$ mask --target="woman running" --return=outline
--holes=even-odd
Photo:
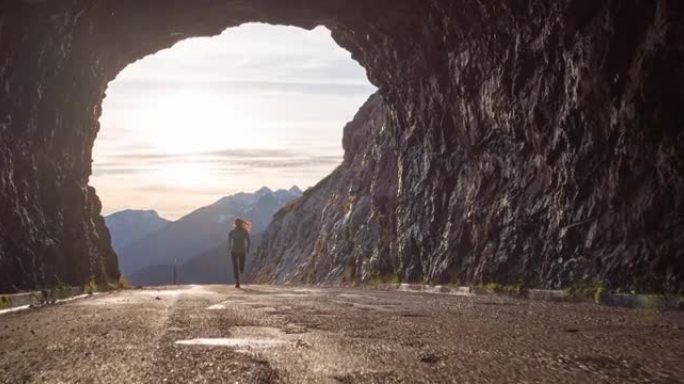
[[[234,277],[236,282],[235,287],[240,289],[240,282],[239,278],[241,273],[244,273],[245,257],[250,248],[250,239],[249,234],[251,227],[251,223],[245,220],[239,218],[234,221],[235,228],[229,232],[228,247],[232,257]]]

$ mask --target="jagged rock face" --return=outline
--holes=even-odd
[[[396,131],[386,124],[385,107],[379,94],[374,94],[361,108],[353,120],[344,129],[343,145],[345,150],[345,160],[333,173],[277,213],[267,231],[249,273],[251,280],[261,282],[301,282],[344,281],[353,282],[367,280],[378,274],[394,274],[396,262],[389,257],[397,252],[391,250],[396,242],[394,236],[397,181]]]
[[[210,35],[248,20],[311,27],[322,24],[333,30],[333,37],[367,68],[370,80],[379,87],[385,103],[387,135],[374,137],[389,144],[376,150],[397,160],[381,170],[386,186],[396,179],[397,189],[380,194],[393,197],[394,205],[377,209],[388,217],[374,226],[386,232],[349,245],[349,258],[315,262],[314,277],[341,279],[346,265],[369,266],[367,275],[395,273],[404,281],[463,282],[525,282],[533,286],[560,287],[581,279],[595,279],[610,287],[681,291],[684,272],[684,113],[679,106],[684,98],[684,4],[678,1],[513,0],[509,1],[325,0],[269,0],[239,1],[73,0],[68,2],[12,0],[0,4],[0,80],[4,91],[0,99],[0,290],[47,284],[57,279],[76,284],[93,274],[100,280],[115,277],[118,272],[93,192],[87,188],[92,147],[106,84],[128,63],[189,36]],[[371,195],[338,192],[338,197],[353,196],[354,204],[368,204],[372,216],[375,169],[360,167],[348,172],[372,178],[352,183]],[[353,220],[345,224],[349,231],[374,232]],[[367,257],[368,249],[377,249],[377,260]],[[347,273],[363,279],[363,268]],[[320,198],[314,192],[303,199]]]
[[[436,47],[419,49],[429,61],[430,75],[387,97],[400,130],[399,159],[399,205],[397,209],[398,273],[407,280],[513,283],[520,280],[534,286],[561,288],[583,279],[602,281],[606,286],[644,290],[682,290],[684,271],[684,156],[683,115],[675,100],[683,101],[684,4],[673,2],[563,2],[515,1],[509,7],[472,2],[429,12],[432,36],[440,36]],[[444,49],[441,55],[429,54]]]

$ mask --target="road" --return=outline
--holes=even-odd
[[[589,304],[567,304],[521,301],[499,296],[461,296],[354,288],[324,288],[249,286],[239,290],[228,286],[187,286],[105,293],[72,302],[0,316],[0,383],[523,383],[684,383],[684,315],[680,312],[662,312],[602,307]]]

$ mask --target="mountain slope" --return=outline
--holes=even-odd
[[[109,215],[104,218],[112,239],[112,245],[115,251],[119,251],[126,246],[139,240],[171,223],[172,222],[159,216],[157,212],[153,210],[124,210]]]
[[[209,253],[217,257],[225,257],[226,251],[220,252],[216,251],[225,243],[227,232],[231,229],[235,218],[243,217],[253,221],[252,233],[258,234],[264,231],[274,213],[292,199],[298,197],[301,193],[297,187],[288,191],[282,190],[274,192],[267,188],[263,188],[253,193],[240,193],[223,198],[211,205],[198,209],[157,231],[124,247],[118,252],[121,271],[132,284],[163,284],[172,282],[172,272],[174,263],[178,268],[195,257]],[[203,278],[203,272],[197,271],[192,275],[199,279]],[[212,268],[200,269],[206,273],[212,272]]]
[[[327,177],[277,213],[264,235],[264,239],[250,268],[248,264],[248,277],[254,282],[336,282],[342,280],[354,281],[396,275],[396,261],[392,259],[393,239],[390,233],[394,225],[397,187],[397,174],[390,171],[396,168],[398,154],[393,146],[393,132],[386,125],[384,104],[381,96],[377,94],[370,97],[351,122],[345,126],[343,144],[345,152],[344,162]]]
[[[183,264],[177,267],[177,283],[182,284],[225,284],[234,283],[231,258],[228,252],[227,246],[227,241],[223,241],[217,246],[210,250],[192,257],[192,258]],[[151,285],[158,285],[167,283],[169,274],[165,270],[165,274],[158,274],[150,269],[147,271],[138,272],[133,278],[138,280],[138,276],[143,276],[144,272],[151,273],[155,277],[155,282],[147,281]],[[263,234],[251,234],[252,250],[256,250],[262,239]],[[254,258],[251,256],[246,258],[246,269],[250,268]]]

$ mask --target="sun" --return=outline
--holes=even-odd
[[[136,118],[137,124],[144,126],[148,142],[152,144],[156,152],[168,154],[176,154],[199,153],[227,149],[257,148],[269,143],[267,138],[262,137],[255,128],[255,119],[242,113],[240,109],[240,104],[227,98],[218,98],[201,91],[186,90],[167,93],[159,96],[145,112]]]

